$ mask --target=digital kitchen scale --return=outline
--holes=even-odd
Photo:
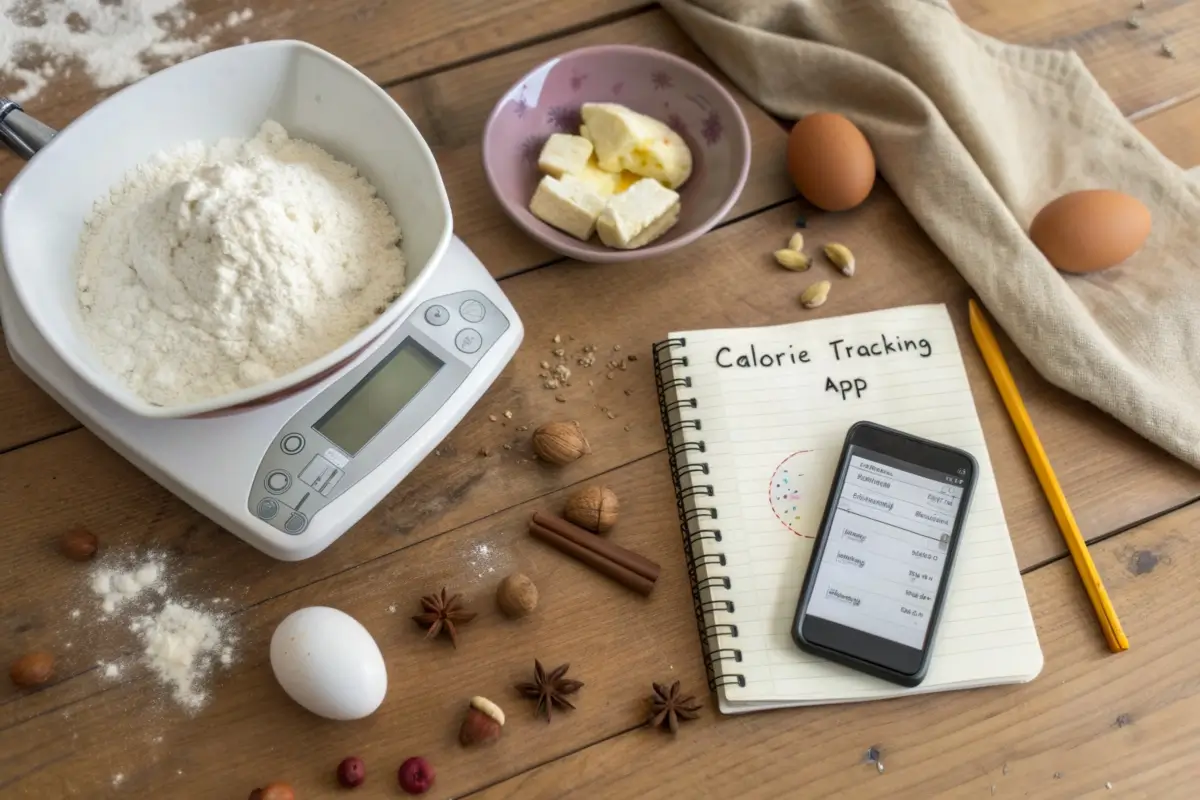
[[[302,560],[321,552],[372,509],[430,453],[460,421],[508,363],[524,338],[519,316],[482,263],[455,236],[412,312],[340,371],[308,389],[259,408],[211,419],[151,419],[127,413],[79,379],[41,338],[16,299],[6,273],[0,268],[0,317],[13,361],[37,384],[108,445],[192,507],[264,553],[281,560]]]

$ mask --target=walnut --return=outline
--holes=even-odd
[[[607,532],[616,524],[618,515],[618,500],[614,492],[609,487],[590,486],[577,491],[567,499],[564,514],[565,518],[579,526],[597,533]]]
[[[533,450],[541,459],[556,465],[564,465],[570,463],[591,452],[590,446],[577,421],[547,423],[535,430],[532,439]]]

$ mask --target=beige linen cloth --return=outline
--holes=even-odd
[[[948,3],[927,0],[664,0],[663,6],[722,72],[762,107],[783,118],[796,119],[816,111],[842,112],[869,137],[880,172],[919,224],[967,280],[992,315],[1044,378],[1102,409],[1153,442],[1195,466],[1200,466],[1200,190],[1187,174],[1158,152],[1124,117],[1074,53],[1018,47],[983,36],[959,20]],[[1152,233],[1145,247],[1123,266],[1088,276],[1062,275],[1049,264],[1027,237],[1028,224],[1039,209],[1062,193],[1088,188],[1111,188],[1138,197],[1152,211]]]

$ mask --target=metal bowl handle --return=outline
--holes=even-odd
[[[0,97],[0,142],[22,159],[27,160],[50,142],[57,132],[24,112],[20,105],[6,97]]]

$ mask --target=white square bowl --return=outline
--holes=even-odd
[[[354,357],[415,305],[421,290],[448,247],[453,225],[448,196],[433,154],[411,119],[382,89],[345,62],[316,47],[300,41],[273,41],[244,45],[206,54],[163,70],[120,91],[70,124],[31,160],[0,198],[0,254],[18,299],[41,335],[79,377],[128,411],[145,417],[170,418],[220,415],[266,403],[315,383]],[[76,290],[76,257],[85,219],[97,199],[107,194],[131,169],[158,152],[195,140],[214,141],[223,137],[250,138],[268,118],[279,123],[295,138],[308,140],[355,167],[374,185],[400,225],[407,270],[407,288],[373,323],[337,349],[287,375],[241,391],[187,405],[160,407],[138,397],[101,363],[81,331]]]

